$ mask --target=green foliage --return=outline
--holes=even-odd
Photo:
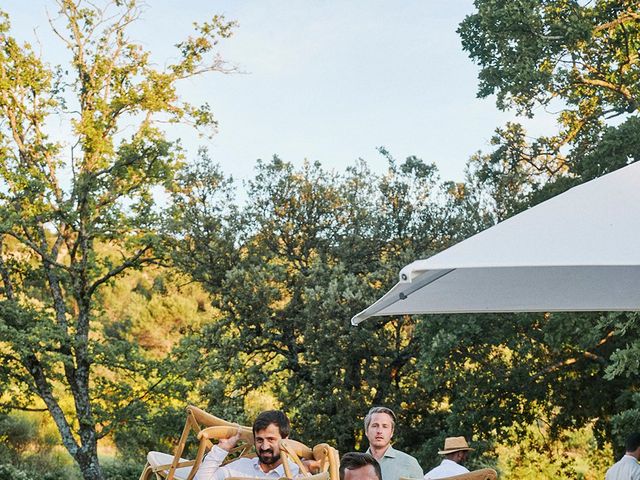
[[[119,456],[127,465],[143,463],[147,453],[152,450],[169,452],[173,451],[176,441],[184,427],[185,415],[184,408],[177,408],[171,405],[176,400],[165,397],[166,405],[154,405],[155,408],[139,409],[114,433],[113,439],[118,448]],[[187,450],[184,455],[194,455],[195,451]],[[139,466],[138,475],[142,470],[143,464]],[[186,403],[181,401],[181,407]]]
[[[540,420],[526,428],[526,435],[509,435],[505,437],[502,445],[497,448],[500,461],[498,465],[500,477],[506,480],[524,478],[574,478],[588,480],[592,480],[604,478],[605,473],[610,464],[607,459],[611,452],[598,456],[597,443],[588,426],[574,431],[565,431],[556,439],[549,439],[546,425]]]
[[[608,0],[583,4],[569,0],[519,0],[515,1],[493,0],[475,0],[477,12],[464,19],[459,29],[463,47],[480,66],[479,82],[479,95],[484,97],[496,93],[499,107],[515,106],[530,115],[535,104],[546,104],[555,96],[562,98],[569,106],[561,117],[566,126],[574,132],[607,115],[619,115],[637,110],[640,65],[637,53],[640,42],[640,19],[637,13],[637,2],[625,0]]]
[[[18,451],[26,447],[36,437],[37,431],[37,424],[22,416],[15,416],[3,415],[0,419],[0,437],[4,446]]]
[[[0,480],[35,480],[35,477],[32,476],[23,471],[22,471],[15,467],[10,464],[0,464]]]
[[[144,463],[131,463],[115,461],[113,462],[104,462],[103,470],[106,480],[136,480],[140,478],[140,473],[144,467]]]
[[[166,228],[172,234],[169,238],[169,247],[173,254],[172,259],[176,267],[188,270],[191,277],[210,291],[216,290],[225,274],[237,261],[238,253],[235,248],[237,234],[235,222],[238,213],[231,179],[227,179],[216,164],[211,161],[206,150],[201,148],[195,160],[180,170],[173,186],[171,214],[166,223]]]
[[[447,400],[437,406],[442,419],[440,427],[443,431],[459,431],[484,441],[499,441],[505,435],[526,434],[527,426],[543,419],[548,423],[548,434],[553,440],[566,430],[590,425],[601,447],[610,439],[612,417],[621,406],[630,402],[624,400],[636,385],[622,379],[605,379],[605,372],[612,353],[622,341],[603,326],[602,316],[594,314],[513,314],[473,316],[433,316],[418,326],[432,333],[430,345],[425,343],[420,365],[425,388],[435,396]],[[434,445],[429,442],[427,449],[433,451]],[[427,418],[425,428],[434,421]]]
[[[197,334],[185,340],[184,348],[197,353],[192,360],[197,370],[192,380],[199,385],[208,409],[219,415],[230,415],[237,421],[247,421],[245,397],[256,389],[291,413],[297,437],[310,442],[331,441],[344,451],[362,447],[361,420],[369,405],[384,403],[396,408],[405,426],[396,436],[401,446],[415,421],[413,415],[422,410],[431,397],[417,382],[416,358],[425,339],[417,334],[415,321],[408,318],[393,318],[352,329],[347,319],[375,299],[381,286],[391,284],[400,266],[418,256],[430,255],[464,235],[462,216],[473,199],[448,184],[439,183],[435,168],[412,156],[400,165],[383,149],[390,168],[384,176],[375,176],[361,163],[340,174],[323,170],[319,164],[307,164],[298,171],[278,158],[259,164],[255,178],[249,185],[247,207],[213,228],[216,238],[230,236],[237,239],[234,264],[220,277],[217,263],[207,261],[211,252],[195,249],[179,251],[179,263],[201,278],[219,278],[219,283],[205,282],[219,314]],[[198,214],[221,211],[215,205],[197,204],[198,197],[181,203],[190,242],[205,242],[210,236],[190,227],[196,206]],[[209,219],[197,225],[214,224]]]
[[[29,405],[37,397],[51,413],[65,446],[88,479],[102,479],[97,454],[97,443],[127,418],[144,409],[152,391],[162,398],[161,386],[170,378],[165,366],[123,333],[126,328],[106,322],[99,294],[123,273],[162,263],[168,257],[161,240],[166,231],[161,208],[153,198],[157,192],[172,190],[183,155],[178,144],[166,138],[159,125],[163,122],[183,122],[210,133],[215,131],[215,121],[208,107],[182,103],[176,92],[179,81],[210,71],[233,71],[213,52],[218,41],[231,35],[234,24],[218,16],[196,28],[196,34],[179,45],[177,59],[162,70],[150,61],[148,52],[128,39],[127,30],[140,14],[134,1],[82,5],[71,0],[58,1],[60,17],[51,24],[71,56],[70,68],[53,68],[36,55],[28,44],[20,44],[11,36],[8,16],[0,15],[0,161],[0,279],[0,346],[3,392],[11,393],[12,403],[2,402],[0,409]],[[52,125],[69,121],[70,138],[58,140],[48,133]],[[170,343],[150,349],[167,349]],[[65,152],[64,144],[72,145],[70,152]]]
[[[509,123],[502,129],[497,129],[491,141],[491,145],[496,149],[490,154],[477,153],[468,161],[467,182],[481,192],[483,204],[487,211],[492,212],[493,220],[497,223],[527,208],[531,202],[531,198],[549,178],[550,173],[542,173],[543,169],[534,163],[538,157],[527,140],[526,133],[520,124]]]
[[[67,479],[74,480],[80,478],[79,473],[68,454],[60,446],[60,437],[51,419],[41,412],[26,412],[17,414],[3,415],[0,420],[0,479],[4,475],[13,475],[18,478],[58,480]]]
[[[625,445],[626,439],[631,433],[634,433],[640,430],[640,399],[635,392],[632,396],[633,407],[622,411],[614,416],[611,421],[612,425],[612,430],[613,444],[616,458],[620,458],[626,451]]]
[[[352,328],[347,319],[377,298],[382,288],[393,283],[399,267],[416,258],[427,256],[476,231],[501,214],[507,216],[526,206],[532,191],[542,192],[544,188],[532,187],[527,176],[508,178],[499,170],[487,175],[471,167],[466,185],[440,183],[435,170],[412,156],[400,165],[384,150],[390,165],[385,175],[376,176],[360,163],[342,174],[324,171],[319,164],[308,164],[298,170],[278,158],[259,164],[246,207],[234,215],[225,215],[227,193],[191,198],[181,191],[189,242],[204,245],[204,240],[233,237],[234,243],[213,242],[222,253],[235,248],[233,265],[221,275],[206,249],[175,249],[179,264],[204,280],[215,307],[211,321],[185,339],[174,353],[193,366],[186,381],[197,387],[205,408],[223,417],[250,424],[255,401],[282,407],[292,415],[296,437],[310,443],[329,440],[342,451],[364,448],[361,421],[370,404],[386,404],[397,410],[399,419],[395,445],[413,452],[426,468],[438,461],[434,456],[445,436],[465,434],[479,447],[472,464],[476,467],[495,465],[495,455],[505,437],[526,441],[530,426],[545,418],[551,442],[585,425],[594,430],[592,446],[605,444],[611,437],[611,423],[620,405],[634,406],[626,397],[635,386],[627,380],[604,378],[613,352],[625,343],[613,332],[607,316],[584,314],[478,315],[383,318]],[[487,186],[490,178],[512,182],[521,196],[503,195],[500,210],[495,195],[502,187],[498,184]],[[606,452],[596,448],[592,461],[606,459]],[[534,461],[536,456],[523,453],[519,461]],[[211,230],[192,229],[192,225],[212,225]],[[576,457],[578,463],[587,461],[583,450]],[[207,218],[207,211],[217,215],[217,223]],[[550,462],[549,473],[563,468]]]
[[[578,145],[572,150],[570,155],[571,171],[584,180],[589,180],[622,167],[632,162],[640,160],[640,118],[632,115],[619,125],[605,128],[597,140],[590,139]]]
[[[532,115],[536,106],[549,106],[554,99],[561,110],[557,117],[561,130],[557,135],[530,140],[520,125],[511,123],[495,132],[493,153],[472,158],[469,181],[485,195],[480,200],[501,220],[579,184],[638,160],[638,95],[640,91],[640,62],[637,54],[640,43],[640,19],[637,2],[622,0],[579,2],[560,0],[507,2],[499,0],[476,0],[476,11],[462,22],[458,31],[464,48],[481,67],[479,96],[496,95],[499,108],[515,107],[519,112]],[[593,418],[594,437],[601,446],[611,440],[617,452],[626,433],[637,427],[637,372],[639,368],[637,315],[630,313],[613,313],[605,315],[555,314],[538,320],[524,316],[523,342],[503,339],[510,355],[522,359],[524,376],[517,376],[513,366],[508,363],[497,370],[501,386],[514,380],[524,382],[522,405],[529,405],[530,421],[541,412],[550,423],[549,434],[554,438],[564,429],[584,426]],[[469,348],[482,348],[486,342],[477,338]],[[515,418],[516,410],[503,418]],[[482,407],[482,416],[489,411]],[[487,340],[495,339],[493,332]]]
[[[212,313],[210,309],[210,299],[200,286],[173,270],[155,267],[149,267],[142,271],[130,272],[111,285],[102,290],[100,300],[103,311],[100,317],[100,327],[103,335],[113,341],[122,341],[128,344],[138,343],[148,355],[158,359],[164,358],[184,334],[209,319]]]
[[[606,0],[586,3],[567,0],[516,0],[475,0],[476,12],[466,17],[458,29],[464,48],[480,67],[478,95],[482,97],[496,94],[498,107],[503,109],[515,107],[518,112],[533,116],[536,107],[551,105],[557,114],[560,133],[527,141],[522,126],[515,124],[497,130],[493,143],[496,147],[494,153],[476,159],[476,168],[491,185],[500,188],[496,193],[499,214],[512,213],[509,206],[500,204],[514,202],[516,210],[541,201],[565,190],[571,186],[615,169],[637,159],[637,129],[640,88],[640,61],[637,53],[640,46],[640,19],[637,2],[625,0]]]

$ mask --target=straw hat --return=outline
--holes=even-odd
[[[462,435],[458,437],[448,437],[445,439],[444,448],[443,450],[438,451],[438,454],[444,455],[452,453],[459,451],[474,451],[475,449],[469,447],[466,440]]]

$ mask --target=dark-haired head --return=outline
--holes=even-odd
[[[382,480],[382,474],[380,466],[377,460],[371,455],[367,453],[354,452],[350,452],[343,455],[340,461],[340,466],[339,470],[340,476],[340,480],[344,480],[348,472],[352,472],[356,470],[363,469],[371,466],[377,477],[377,480]],[[371,480],[376,480],[371,476],[370,476]],[[363,476],[358,478],[365,478]]]
[[[640,446],[640,432],[634,432],[627,437],[625,444],[626,452],[635,452]]]
[[[285,413],[279,410],[268,410],[260,413],[256,418],[253,424],[253,434],[255,438],[257,432],[266,429],[269,425],[274,424],[278,427],[280,434],[282,438],[288,438],[290,431],[290,422]]]

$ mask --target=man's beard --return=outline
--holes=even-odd
[[[257,456],[258,456],[260,462],[264,464],[269,465],[276,463],[281,459],[280,455],[274,455],[272,449],[267,449],[269,450],[265,450],[257,452]],[[269,454],[267,455],[265,457],[265,454]]]

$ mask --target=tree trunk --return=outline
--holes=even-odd
[[[97,445],[93,445],[93,446],[79,450],[75,458],[75,459],[79,466],[84,480],[104,480],[104,476],[100,467],[97,452]]]

